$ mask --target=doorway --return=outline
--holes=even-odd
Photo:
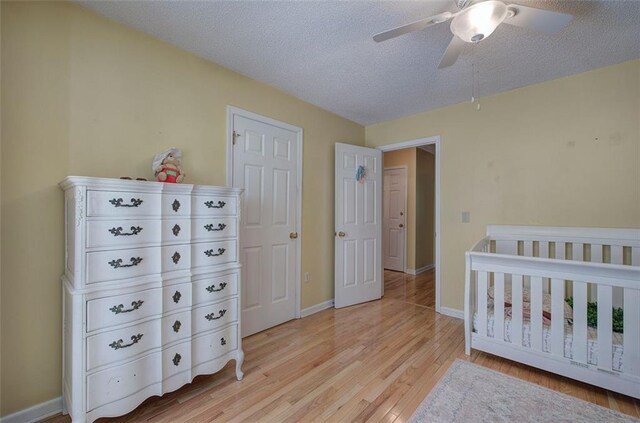
[[[430,307],[434,307],[437,312],[441,312],[440,301],[440,262],[441,258],[440,225],[440,137],[430,137],[377,147],[385,153],[394,152],[396,157],[403,152],[399,150],[412,149],[413,171],[409,168],[407,185],[409,192],[407,197],[411,197],[411,189],[414,193],[413,201],[409,201],[405,212],[407,235],[406,260],[405,273],[401,273],[385,270],[385,296],[390,289],[389,294],[393,296],[399,295],[398,287],[402,286],[404,295],[410,296],[416,301],[421,298],[421,302],[430,301]],[[424,171],[429,161],[432,170],[431,179],[431,193],[423,195],[421,200],[417,198],[422,196],[415,194],[415,182],[412,187],[411,177],[416,180],[425,178]],[[386,160],[392,157],[385,154],[384,161],[385,168],[399,165],[398,160]],[[418,209],[424,211],[427,207],[432,211],[425,217],[418,218]],[[419,251],[419,257],[416,258],[416,247]],[[431,234],[424,237],[424,233]],[[416,165],[419,160],[422,164]],[[383,245],[387,244],[384,239]]]

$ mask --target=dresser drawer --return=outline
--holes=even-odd
[[[178,373],[191,370],[191,342],[189,341],[177,345],[162,351],[162,375],[164,380],[169,378]],[[189,371],[188,375],[188,379],[185,383],[189,383],[191,380]],[[174,389],[182,385],[180,384],[174,388]]]
[[[163,295],[162,293],[163,301],[163,312],[165,313],[187,307],[191,307],[192,303],[192,284],[189,283],[174,285],[163,288]]]
[[[238,301],[235,297],[219,303],[194,308],[192,312],[192,318],[193,334],[198,333],[218,328],[232,322],[236,322],[238,318],[238,314],[237,305]]]
[[[193,304],[195,305],[207,302],[216,301],[232,295],[236,295],[238,291],[238,273],[237,272],[208,277],[193,283]]]
[[[121,248],[125,248],[137,245],[154,244],[159,244],[161,240],[161,222],[157,220],[134,219],[134,220],[89,221],[86,228],[87,232],[86,241],[87,248],[103,248],[108,247]]]
[[[155,315],[160,315],[162,312],[162,288],[157,288],[138,292],[130,294],[108,297],[87,301],[87,332],[112,326],[124,324],[147,317]]]
[[[182,312],[163,317],[161,323],[162,329],[162,343],[165,345],[191,336],[191,310],[187,310]]]
[[[152,193],[121,192],[115,191],[93,191],[89,190],[87,193],[87,217],[102,216],[111,216],[115,217],[134,216],[159,216],[161,209],[161,195]]]
[[[237,200],[233,197],[214,195],[193,195],[192,210],[194,215],[199,216],[223,216],[236,215],[237,211]]]
[[[162,257],[161,261],[162,265],[162,272],[167,272],[172,271],[189,269],[191,266],[191,244],[178,244],[176,245],[166,246],[162,247],[161,252]]]
[[[163,243],[189,243],[191,239],[191,219],[183,219],[173,218],[171,219],[164,219],[159,223],[161,228],[161,239]]]
[[[87,337],[87,371],[90,371],[100,366],[120,361],[134,356],[148,350],[161,346],[161,319],[147,321],[147,322],[102,333]]]
[[[194,367],[200,364],[205,363],[219,357],[224,354],[237,349],[237,333],[238,329],[237,325],[232,325],[221,330],[195,338],[192,343],[192,366]]]
[[[161,247],[150,247],[146,248],[129,249],[108,251],[95,252],[87,254],[87,274],[86,283],[89,284],[107,281],[136,277],[156,273],[160,273],[161,267]]]
[[[203,243],[196,243],[192,244],[192,266],[197,267],[212,266],[237,261],[237,240],[226,240],[228,241],[223,241]]]
[[[237,230],[236,219],[231,217],[213,217],[211,218],[200,218],[194,219],[192,227],[192,239],[195,241],[203,241],[237,237]]]
[[[87,376],[87,411],[90,411],[98,407],[129,396],[155,383],[161,382],[162,378],[163,359],[161,351],[133,361],[129,363],[104,370]]]
[[[162,214],[164,217],[177,216],[186,216],[190,215],[191,209],[191,196],[187,195],[183,195],[177,194],[173,195],[169,194],[163,194],[161,199],[162,207]]]

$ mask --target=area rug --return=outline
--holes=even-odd
[[[444,376],[432,390],[409,420],[410,423],[473,422],[640,422],[638,419],[531,383],[466,361],[456,360],[450,367]]]

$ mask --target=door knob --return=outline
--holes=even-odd
[[[346,235],[346,233],[342,231],[341,231],[336,234],[340,237],[345,237]]]
[[[292,239],[296,239],[298,236],[297,232],[291,232],[289,236],[291,240]]]
[[[399,224],[399,227],[402,228],[404,227],[404,224]]]

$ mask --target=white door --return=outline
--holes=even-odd
[[[339,308],[380,298],[382,293],[382,199],[382,156],[380,150],[337,143],[335,156],[335,307]]]
[[[244,189],[240,227],[240,261],[242,265],[241,306],[242,335],[247,336],[296,318],[297,250],[297,217],[298,189],[297,185],[298,159],[298,134],[294,131],[248,117],[233,114],[234,136],[232,186]]]
[[[392,168],[384,170],[383,195],[383,256],[384,268],[404,272],[405,268],[406,206],[406,168]]]

